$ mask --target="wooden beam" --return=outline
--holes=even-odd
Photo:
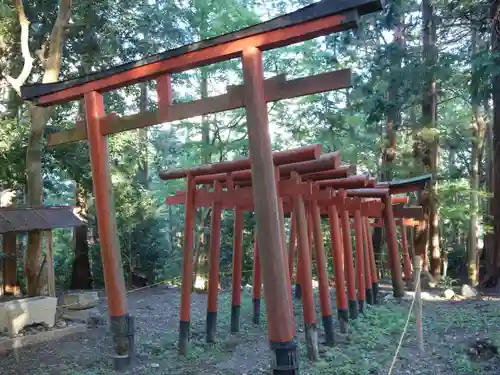
[[[319,14],[311,14],[309,18],[298,24],[290,15],[283,16],[281,20],[276,19],[275,30],[259,30],[254,35],[250,35],[234,40],[229,33],[219,42],[212,40],[204,41],[154,56],[150,56],[145,62],[134,62],[102,72],[48,85],[28,85],[22,87],[22,98],[28,100],[33,100],[36,105],[47,106],[79,99],[87,92],[97,91],[101,93],[140,82],[149,80],[165,73],[176,73],[235,58],[241,55],[244,49],[255,46],[261,50],[268,50],[292,44],[337,32],[357,28],[359,18],[359,14],[352,1],[343,1],[345,9],[351,10],[333,12],[327,9],[322,9],[323,17]],[[338,2],[323,1],[312,5],[321,5],[327,7]],[[199,48],[203,44],[207,48]]]
[[[231,93],[169,106],[167,111],[163,110],[161,115],[159,111],[149,111],[118,118],[106,118],[101,127],[101,134],[108,135],[134,129],[147,127],[167,122],[171,122],[214,113],[240,108],[244,106],[244,97],[242,91],[234,90]],[[351,72],[349,68],[343,70],[329,72],[307,77],[286,81],[275,79],[269,79],[265,81],[265,96],[266,102],[274,101],[347,88],[352,86]],[[48,147],[87,139],[86,128],[76,128],[49,134],[48,139]]]

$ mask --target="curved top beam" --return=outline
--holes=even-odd
[[[78,99],[86,93],[93,91],[103,92],[152,79],[167,72],[179,72],[230,59],[239,55],[245,47],[252,46],[267,50],[295,43],[331,33],[357,27],[357,18],[361,15],[382,10],[382,0],[323,0],[293,12],[238,31],[187,45],[102,71],[55,83],[23,85],[21,89],[21,95],[24,100],[30,100],[41,106],[46,106]]]
[[[251,165],[250,158],[244,158],[231,161],[216,163],[188,168],[169,170],[160,172],[160,179],[165,180],[171,180],[185,178],[189,174],[195,176],[209,175],[225,173],[230,173],[236,171],[251,170]],[[317,144],[293,149],[285,151],[277,151],[273,153],[274,165],[280,165],[298,162],[308,160],[313,160],[319,158],[321,154],[322,146],[321,144]]]

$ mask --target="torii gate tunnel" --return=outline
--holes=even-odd
[[[226,110],[244,107],[246,111],[252,178],[259,183],[252,184],[257,220],[257,236],[268,317],[270,347],[273,354],[276,374],[296,374],[298,369],[294,323],[291,315],[289,298],[274,298],[279,295],[288,296],[288,273],[282,246],[280,231],[280,219],[266,104],[267,102],[350,87],[351,83],[349,70],[336,71],[288,81],[282,78],[264,80],[262,58],[263,51],[358,27],[360,16],[382,10],[382,0],[360,0],[338,1],[324,0],[272,20],[225,35],[184,46],[103,71],[55,83],[25,85],[21,89],[23,99],[32,101],[36,106],[50,106],[83,99],[85,106],[85,125],[50,135],[48,141],[50,146],[87,139],[89,143],[92,174],[102,258],[112,333],[114,338],[115,366],[121,368],[127,366],[134,357],[134,335],[133,320],[128,312],[124,279],[118,240],[109,167],[107,136],[119,132]],[[227,94],[182,104],[172,104],[171,74],[233,58],[242,59],[244,85],[231,88]],[[105,113],[102,93],[149,80],[155,80],[158,94],[158,109],[120,118],[114,114]],[[189,322],[181,321],[181,329],[189,329]]]
[[[293,278],[295,244],[298,239],[299,259],[297,266],[295,291],[297,299],[302,297],[305,327],[305,338],[310,360],[318,359],[315,304],[313,296],[311,258],[315,258],[317,275],[319,283],[320,305],[326,345],[334,345],[333,322],[323,235],[321,227],[321,216],[328,218],[331,233],[332,259],[335,272],[335,289],[338,316],[341,330],[346,331],[349,317],[356,320],[358,312],[363,312],[365,302],[371,304],[376,303],[378,291],[378,279],[372,245],[369,234],[369,218],[382,218],[386,228],[394,294],[397,298],[403,296],[404,290],[396,233],[396,217],[400,226],[404,226],[406,218],[423,219],[422,207],[403,206],[409,201],[408,196],[391,196],[396,193],[406,193],[421,190],[430,179],[429,175],[421,177],[376,185],[376,181],[365,175],[349,176],[355,169],[351,166],[340,166],[341,159],[338,152],[320,155],[321,145],[312,145],[307,147],[273,153],[280,219],[289,214],[292,218],[288,253],[285,249],[284,220],[280,224],[280,234],[282,241],[282,251],[289,267],[289,287]],[[234,243],[232,285],[231,332],[238,332],[241,298],[241,286],[243,215],[244,211],[254,211],[255,207],[252,191],[252,176],[249,159],[242,159],[229,162],[216,163],[206,166],[166,171],[159,174],[163,180],[187,178],[187,189],[166,198],[166,204],[185,204],[185,254],[192,254],[192,244],[194,240],[194,218],[196,209],[200,207],[212,207],[210,234],[208,299],[206,328],[207,342],[214,342],[217,319],[217,298],[218,290],[221,214],[223,210],[234,210]],[[184,262],[183,280],[188,282],[183,285],[181,304],[181,321],[190,322],[190,292],[192,273],[192,262]],[[254,273],[253,288],[254,322],[259,323],[261,288],[261,276],[258,245],[254,247]],[[404,229],[401,233],[402,241],[404,274],[407,282],[411,279],[411,264]],[[354,268],[350,218],[354,217],[355,263]],[[180,331],[180,342],[187,346],[186,332]],[[287,294],[274,296],[285,300]],[[347,299],[344,293],[347,284]],[[197,189],[195,185],[205,185]]]

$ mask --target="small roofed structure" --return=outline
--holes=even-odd
[[[69,206],[54,206],[24,207],[20,207],[4,207],[0,208],[0,234],[2,234],[3,268],[3,294],[10,295],[15,295],[19,294],[19,290],[17,274],[17,234],[37,230],[45,232],[47,247],[47,252],[45,261],[48,267],[48,294],[55,297],[55,286],[54,263],[52,244],[52,229],[77,227],[85,224],[73,211],[73,207]]]

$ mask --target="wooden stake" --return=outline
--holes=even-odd
[[[422,355],[424,352],[423,330],[422,319],[422,310],[421,289],[420,274],[421,276],[422,262],[421,257],[416,255],[414,258],[414,274],[413,274],[415,293],[415,307],[416,321],[417,341],[419,350]]]

